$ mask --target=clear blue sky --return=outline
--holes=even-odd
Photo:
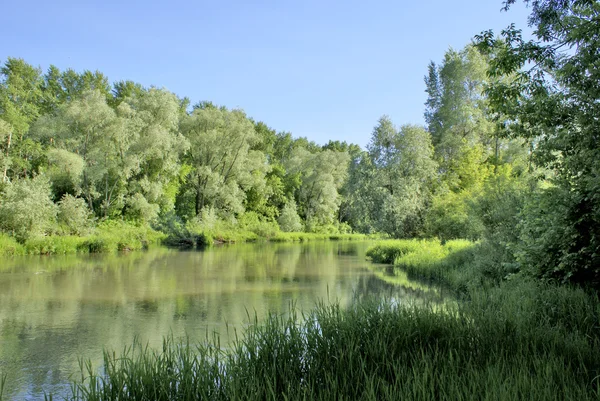
[[[149,86],[165,87],[181,96],[188,96],[192,101],[209,100],[220,105],[243,108],[247,114],[279,131],[289,131],[295,136],[304,136],[321,144],[333,139],[350,141],[365,146],[379,117],[387,113],[397,125],[406,123],[423,124],[423,105],[425,98],[423,78],[429,60],[440,61],[448,47],[463,48],[477,32],[492,28],[497,32],[512,22],[525,29],[528,10],[520,3],[508,12],[501,12],[502,0],[359,1],[185,1],[25,1],[4,2],[0,19],[0,62],[9,57],[19,57],[45,70],[53,63],[61,69],[100,70],[112,81],[128,79]]]

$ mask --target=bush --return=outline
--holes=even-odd
[[[266,220],[263,216],[259,216],[256,212],[244,212],[238,219],[238,224],[239,228],[243,231],[249,231],[255,233],[258,237],[265,238],[269,238],[275,236],[279,231],[279,227],[277,222],[271,221]]]
[[[51,199],[51,190],[50,183],[44,176],[40,175],[32,179],[26,179],[18,180],[6,186],[4,192],[0,197],[0,227],[3,231],[13,234],[18,240],[23,242],[31,236],[42,236],[51,228],[55,221],[57,212],[57,208]]]
[[[67,254],[71,254],[79,252],[85,252],[85,247],[82,246],[85,241],[85,238],[74,236],[47,236],[45,237],[37,237],[28,239],[25,244],[26,253],[36,255]]]
[[[147,223],[155,220],[158,215],[160,209],[158,205],[149,203],[145,197],[140,193],[136,193],[126,199],[126,206],[125,217],[129,220],[143,224],[147,224]]]
[[[128,251],[145,249],[152,244],[159,244],[166,236],[165,234],[158,232],[145,225],[137,226],[130,223],[109,220],[99,224],[94,234],[86,239],[79,247],[92,253],[122,251]]]
[[[282,210],[278,219],[279,226],[283,232],[300,232],[303,230],[303,226],[302,221],[300,217],[297,212],[297,207],[295,202],[292,200],[286,203]]]
[[[69,194],[65,194],[59,202],[58,205],[58,214],[57,219],[59,224],[66,228],[66,231],[71,234],[82,236],[88,235],[90,233],[92,225],[92,215],[85,202],[83,199],[75,197]]]
[[[21,255],[25,254],[25,248],[21,244],[16,241],[16,239],[4,233],[0,233],[0,256],[10,256]]]

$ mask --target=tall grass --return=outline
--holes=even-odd
[[[6,256],[25,255],[25,248],[21,244],[17,242],[15,238],[3,233],[0,233],[0,256]]]
[[[165,235],[147,226],[137,226],[123,222],[112,221],[99,224],[90,235],[85,236],[59,235],[53,235],[29,238],[22,245],[13,237],[0,233],[0,256],[28,255],[43,255],[108,252],[139,250],[144,249],[153,244],[158,244],[164,239]]]
[[[82,378],[72,386],[71,400],[315,400],[448,399],[507,400],[516,399],[539,400],[585,400],[598,399],[600,309],[598,300],[580,291],[562,291],[531,282],[524,282],[515,287],[500,288],[480,293],[467,303],[449,306],[445,309],[367,302],[345,310],[337,306],[321,306],[299,319],[293,313],[287,317],[272,315],[265,322],[252,324],[228,349],[221,349],[218,339],[195,345],[165,340],[162,350],[156,351],[136,343],[121,354],[105,353],[104,366],[98,372],[88,364],[82,365]],[[522,293],[529,294],[529,303],[521,299]],[[549,308],[555,315],[553,319],[548,318]]]
[[[481,278],[482,273],[475,264],[479,244],[466,240],[452,240],[442,244],[438,239],[427,239],[425,240],[394,240],[382,241],[367,250],[367,254],[374,262],[391,264],[406,271],[409,276],[416,276],[445,284],[462,293],[468,292],[468,287],[483,285]]]

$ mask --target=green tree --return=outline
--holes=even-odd
[[[513,79],[493,82],[488,91],[488,98],[507,128],[503,135],[524,139],[532,144],[533,162],[554,172],[551,184],[542,187],[525,209],[521,235],[521,246],[518,252],[521,263],[536,274],[544,277],[600,284],[600,160],[598,141],[600,106],[600,56],[598,52],[600,32],[600,9],[596,1],[566,1],[534,0],[529,2],[532,12],[529,20],[534,29],[534,39],[524,40],[520,31],[513,25],[502,31],[498,39],[491,30],[476,37],[479,48],[490,55],[490,76],[512,76]],[[507,0],[504,5],[508,9],[516,0]]]
[[[39,105],[42,95],[42,82],[41,71],[28,64],[22,59],[9,58],[0,70],[0,119],[6,122],[1,129],[4,133],[0,147],[0,151],[3,155],[3,161],[2,181],[5,182],[16,177],[26,177],[34,168],[34,159],[39,159],[40,151],[36,144],[26,140],[26,135],[30,126],[39,116]]]
[[[422,229],[423,214],[430,200],[430,184],[436,173],[437,166],[433,158],[433,149],[429,133],[419,126],[404,125],[398,130],[387,116],[383,116],[374,130],[368,148],[368,153],[360,158],[351,169],[350,199],[351,221],[366,232],[382,232],[397,237],[408,237],[418,235]]]
[[[325,226],[334,225],[337,221],[337,214],[341,201],[339,191],[344,183],[347,175],[349,159],[348,153],[329,150],[311,152],[303,147],[298,147],[293,152],[287,167],[288,174],[299,178],[301,183],[296,192],[299,205],[300,213],[306,221],[308,229],[313,231]]]
[[[68,234],[79,235],[85,235],[90,232],[92,225],[92,216],[91,212],[88,208],[84,199],[75,197],[69,194],[65,194],[57,204],[58,208],[57,220],[60,225],[63,226]]]
[[[254,187],[264,186],[265,174],[270,170],[263,152],[251,149],[260,140],[252,123],[241,110],[229,111],[223,108],[203,106],[197,107],[190,116],[184,119],[181,124],[182,133],[191,144],[185,160],[193,169],[189,172],[187,191],[193,198],[194,216],[198,216],[204,207],[213,207],[224,213],[234,214],[244,212],[245,192]]]
[[[302,231],[303,227],[302,221],[300,217],[297,212],[297,208],[295,203],[293,200],[286,203],[282,210],[278,219],[279,225],[282,231],[287,232],[298,232]]]

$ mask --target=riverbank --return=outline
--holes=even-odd
[[[74,384],[72,400],[205,399],[218,400],[301,400],[362,399],[367,400],[400,399],[425,400],[441,399],[562,400],[566,399],[589,400],[598,398],[598,304],[582,291],[563,289],[527,282],[475,294],[470,302],[448,307],[444,310],[388,303],[363,303],[345,311],[335,306],[319,306],[298,322],[294,315],[286,319],[273,315],[264,322],[251,325],[228,350],[222,351],[216,338],[202,344],[176,344],[167,338],[161,351],[151,350],[138,343],[121,354],[106,353],[103,373],[98,374],[94,367],[86,366],[82,373],[85,381]]]
[[[361,234],[354,234],[291,232],[282,232],[278,231],[264,235],[245,230],[225,230],[203,231],[195,233],[188,233],[184,236],[177,236],[158,231],[148,226],[141,226],[115,221],[109,221],[98,226],[91,234],[84,236],[62,235],[52,235],[29,238],[23,243],[18,242],[15,238],[0,232],[0,257],[7,256],[32,255],[52,255],[86,253],[103,253],[141,250],[153,245],[162,245],[179,248],[199,248],[226,243],[241,243],[265,241],[274,242],[302,242],[331,240],[336,241],[351,241],[373,239],[377,239],[381,236],[372,236]]]
[[[552,285],[516,274],[497,282],[493,272],[481,269],[482,248],[476,243],[461,241],[410,240],[379,242],[368,253],[374,261],[392,263],[416,275],[444,283],[458,291],[463,301],[439,307],[410,305],[397,300],[360,302],[348,309],[320,304],[310,312],[302,311],[302,320],[292,313],[288,319],[277,315],[250,325],[228,349],[222,349],[216,336],[201,344],[178,344],[168,338],[161,350],[151,350],[138,342],[121,353],[106,353],[103,367],[82,366],[82,380],[73,384],[72,400],[199,399],[225,400],[376,399],[466,399],[591,400],[600,397],[600,302],[597,295],[573,287]]]
[[[138,226],[116,221],[108,221],[97,226],[90,234],[85,236],[63,235],[53,235],[29,238],[23,243],[18,242],[14,237],[0,233],[0,256],[39,255],[51,255],[85,253],[104,253],[122,251],[130,251],[141,250],[153,245],[161,244],[166,235],[147,226]]]

